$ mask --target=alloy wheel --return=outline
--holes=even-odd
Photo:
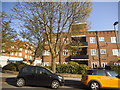
[[[25,85],[25,80],[23,78],[19,78],[17,81],[17,86],[20,87],[21,87]]]
[[[90,88],[93,90],[99,90],[100,86],[99,83],[95,82],[93,82],[90,84]]]
[[[57,80],[53,80],[51,86],[53,89],[57,89],[60,85],[60,84]]]

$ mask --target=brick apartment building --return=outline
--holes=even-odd
[[[30,46],[27,42],[17,40],[17,42],[23,43],[22,44],[21,43],[22,47],[18,49],[20,50],[12,51],[12,50],[8,53],[7,54],[5,50],[2,50],[2,55],[0,57],[0,64],[2,67],[8,63],[10,62],[23,61],[27,63],[31,63],[28,61],[33,60],[33,53],[34,47]],[[16,47],[14,46],[11,46],[11,49],[16,49]],[[15,46],[16,41],[15,40],[14,44]]]
[[[61,53],[61,60],[63,64],[69,62],[69,61],[73,61],[77,62],[81,64],[85,64],[93,68],[99,66],[99,61],[101,61],[101,66],[105,67],[104,66],[111,63],[115,64],[119,64],[118,58],[118,54],[119,44],[116,43],[116,37],[115,32],[114,30],[98,31],[88,31],[86,25],[86,23],[76,23],[78,24],[73,24],[72,29],[71,27],[71,32],[68,36],[65,42],[65,44],[63,50],[59,53]],[[74,42],[77,38],[77,40],[79,39],[82,44],[79,46],[77,46],[73,44],[69,47],[76,48],[77,47],[81,48],[81,51],[78,51],[76,55],[73,55],[71,51],[66,49],[65,46],[69,46],[67,45],[71,43],[69,42]],[[44,50],[43,58],[44,64],[45,65],[50,65],[51,63],[51,56],[49,50]],[[56,63],[59,64],[59,57],[58,55]],[[64,33],[62,39],[64,42],[64,36],[68,34]]]

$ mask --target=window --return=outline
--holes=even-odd
[[[11,48],[16,48],[13,46],[11,46]]]
[[[95,43],[95,37],[90,37],[90,43]]]
[[[113,55],[118,55],[118,49],[112,49]]]
[[[19,56],[22,56],[22,53],[19,53]]]
[[[49,62],[45,62],[44,61],[43,66],[49,66]]]
[[[100,49],[100,53],[102,54],[106,54],[106,49]]]
[[[2,53],[6,51],[4,50],[2,50]]]
[[[46,41],[45,44],[48,44],[48,41]]]
[[[30,56],[30,59],[32,59],[32,56]]]
[[[96,49],[91,49],[91,55],[96,55]]]
[[[116,43],[116,37],[111,37],[111,43]]]
[[[22,48],[18,49],[21,51],[22,51]]]
[[[16,52],[15,55],[16,56],[19,54]]]
[[[98,63],[96,62],[92,62],[91,64],[92,68],[97,68],[98,67]]]
[[[25,66],[27,67],[25,67],[22,69],[22,73],[25,73],[30,74],[35,73],[35,67]]]
[[[25,58],[27,58],[27,55],[25,55]]]
[[[36,72],[38,74],[42,74],[51,75],[51,72],[50,71],[43,68],[37,67]]]
[[[68,38],[63,38],[63,42],[65,43],[68,43]]]
[[[99,41],[104,41],[104,37],[99,37]]]
[[[27,50],[25,50],[25,53],[27,53]]]
[[[10,55],[14,55],[13,51],[12,53],[11,51]]]
[[[101,71],[101,70],[97,72],[97,75],[102,76],[106,76],[106,72],[105,71]]]
[[[64,56],[67,56],[68,54],[68,50],[64,50],[63,53]]]
[[[107,75],[111,77],[116,77],[118,74],[113,71],[109,71],[108,70]]]
[[[43,55],[45,56],[49,56],[50,54],[49,50],[44,50]]]
[[[103,68],[104,67],[108,64],[106,63],[101,63]]]

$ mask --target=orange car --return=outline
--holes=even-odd
[[[103,87],[116,88],[120,88],[120,75],[119,75],[113,71],[107,70],[89,70],[88,69],[87,74],[83,75],[82,76],[81,82],[86,85],[90,87],[88,88],[91,88],[93,90],[99,90],[99,88]]]

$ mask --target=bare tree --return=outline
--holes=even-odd
[[[69,33],[72,23],[83,21],[86,21],[90,13],[91,9],[91,3],[89,2],[23,2],[25,3],[21,2],[23,3],[19,3],[13,10],[15,14],[13,15],[15,19],[19,19],[19,20],[24,22],[23,24],[26,29],[25,28],[23,34],[26,38],[26,39],[32,42],[36,43],[36,45],[42,45],[44,48],[44,44],[42,40],[44,40],[48,42],[48,46],[50,51],[52,60],[51,61],[52,65],[52,69],[55,73],[56,71],[56,58],[64,45],[64,42],[61,42],[61,40],[63,32],[67,32]],[[53,39],[54,36],[54,41]]]

